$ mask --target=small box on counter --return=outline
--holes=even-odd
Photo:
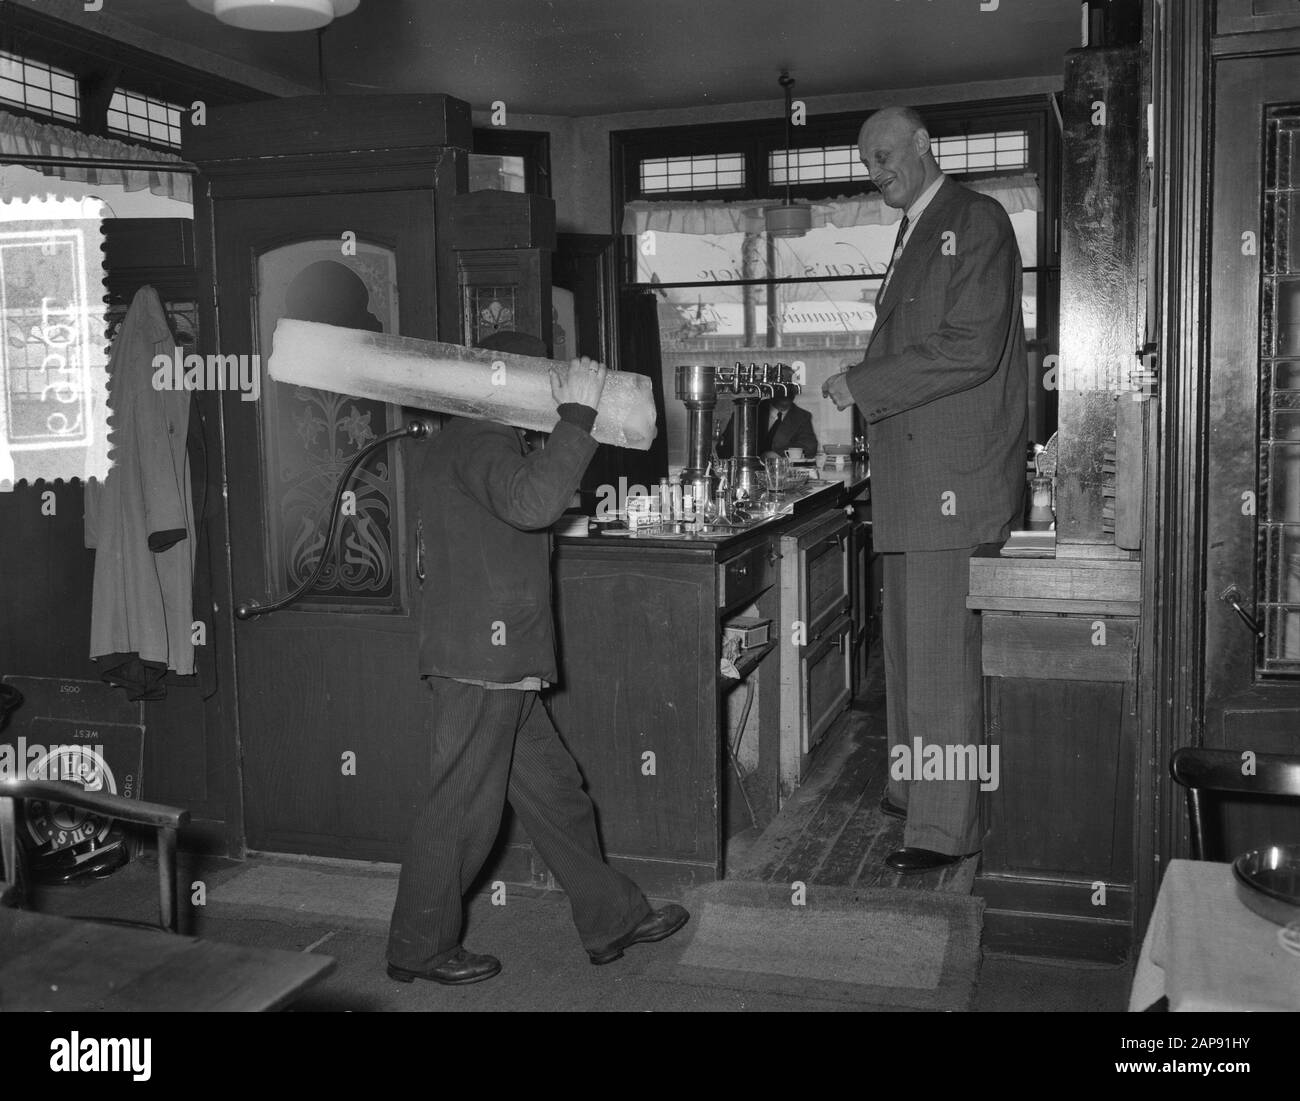
[[[761,646],[769,642],[771,619],[743,618],[734,618],[725,625],[724,634],[725,638],[734,638],[739,644],[742,650]]]

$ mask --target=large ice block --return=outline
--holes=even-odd
[[[550,431],[559,420],[548,374],[553,364],[566,373],[569,364],[540,358],[282,318],[277,324],[267,372],[273,380],[456,415],[496,421],[531,430]],[[656,419],[650,379],[639,374],[610,371],[607,376],[592,434],[598,442],[647,451],[656,435]]]

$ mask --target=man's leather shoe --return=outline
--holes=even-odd
[[[622,957],[626,948],[637,943],[658,941],[667,938],[684,926],[689,919],[689,913],[680,905],[671,903],[657,910],[653,910],[632,930],[601,951],[589,951],[591,962],[596,965],[608,964]]]
[[[917,847],[905,847],[890,854],[885,861],[888,866],[904,873],[921,872],[957,863],[974,854],[947,854]]]
[[[885,815],[901,819],[905,819],[908,814],[906,808],[895,803],[890,799],[888,793],[881,797],[879,806],[881,810]]]
[[[500,961],[492,956],[469,953],[461,946],[453,956],[426,971],[413,971],[388,963],[387,970],[389,977],[400,982],[409,983],[418,978],[435,982],[444,985],[462,985],[483,981],[496,975],[501,969]]]

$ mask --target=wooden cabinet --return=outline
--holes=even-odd
[[[1140,562],[1108,559],[1005,559],[993,556],[972,558],[970,606],[981,610],[986,739],[997,755],[998,786],[981,797],[985,841],[976,891],[985,898],[985,946],[996,951],[1111,960],[1124,959],[1133,940],[1134,810],[1138,730],[1136,702]]]
[[[828,728],[850,700],[852,688],[852,623],[849,578],[851,522],[838,508],[787,530],[780,538],[781,603],[780,678],[780,798],[782,802],[795,790],[808,770],[810,757]]]
[[[460,342],[473,346],[502,329],[536,335],[550,350],[552,342],[551,256],[556,244],[553,200],[541,196],[497,191],[479,191],[455,196],[450,202],[451,212],[448,242],[455,252],[461,309]]]
[[[578,764],[596,808],[600,833],[608,859],[628,873],[649,893],[673,893],[723,876],[726,762],[721,723],[721,624],[728,611],[752,602],[766,578],[772,536],[759,536],[720,551],[707,544],[650,545],[609,539],[561,539],[556,554],[556,612],[562,681],[548,697],[556,725]],[[546,870],[528,853],[530,882],[546,882]]]

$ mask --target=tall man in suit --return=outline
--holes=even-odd
[[[859,135],[859,153],[888,206],[905,212],[877,305],[876,321],[863,360],[825,382],[823,392],[842,410],[855,402],[867,422],[872,471],[873,543],[884,556],[883,635],[892,777],[881,809],[907,819],[903,848],[887,857],[888,865],[908,873],[953,863],[981,848],[976,772],[945,767],[942,778],[924,778],[915,743],[943,748],[946,762],[971,764],[976,753],[946,747],[976,747],[983,741],[979,615],[966,609],[971,555],[1003,544],[1024,504],[1027,368],[1021,307],[1022,273],[1017,244],[1008,216],[999,204],[950,180],[938,169],[923,120],[910,108],[888,108],[869,117]]]
[[[482,981],[501,970],[496,957],[468,952],[460,943],[464,897],[491,850],[508,799],[536,849],[566,892],[581,940],[594,964],[612,963],[632,944],[663,939],[683,927],[689,916],[679,904],[653,910],[636,884],[603,861],[593,811],[578,769],[556,732],[539,694],[557,678],[551,595],[550,527],[563,514],[598,446],[590,434],[606,374],[604,367],[585,358],[572,361],[566,375],[553,367],[551,382],[560,417],[544,449],[529,449],[521,430],[489,421],[454,418],[422,449],[424,462],[418,486],[427,571],[421,611],[419,667],[428,687],[433,740],[432,783],[415,816],[403,859],[388,945],[388,975],[402,983],[421,978],[450,986]],[[526,355],[546,354],[539,339],[514,332],[497,334],[480,345]]]

